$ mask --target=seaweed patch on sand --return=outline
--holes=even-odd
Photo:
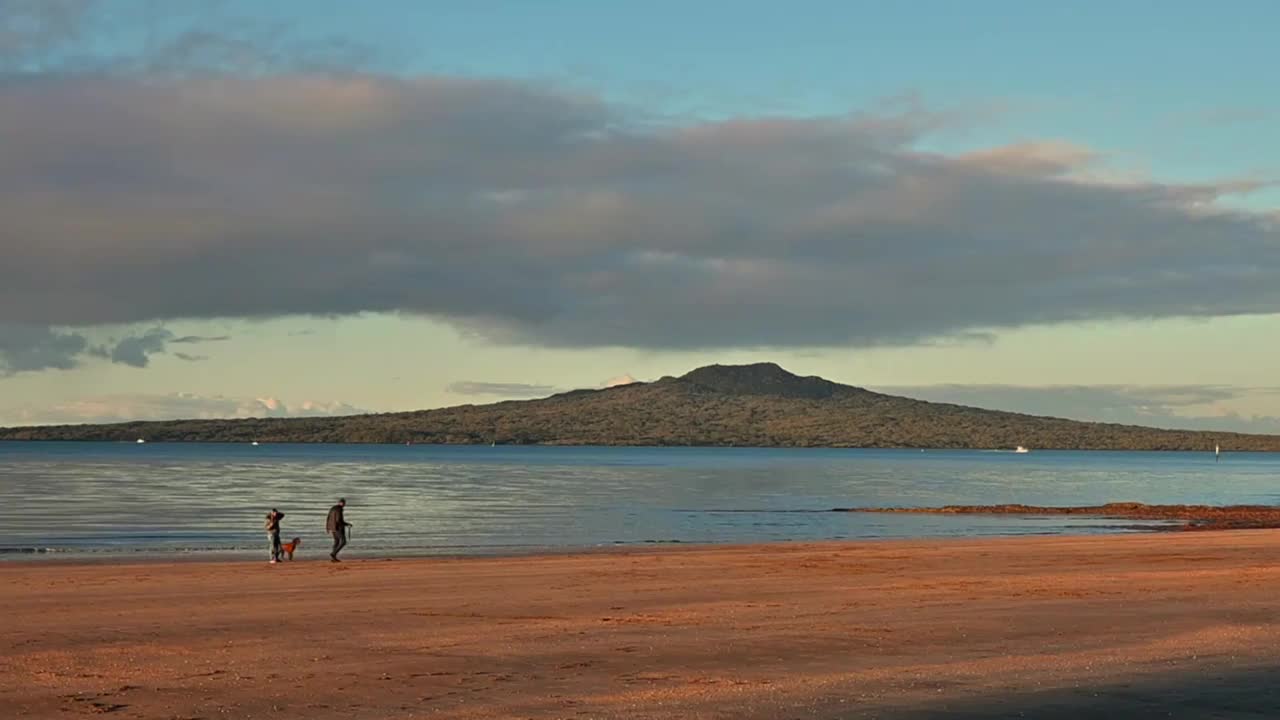
[[[1054,507],[1017,504],[979,505],[950,505],[938,507],[856,508],[832,508],[836,512],[856,512],[897,514],[1012,515],[1043,516],[1085,516],[1112,519],[1139,520],[1164,520],[1170,523],[1162,525],[1141,526],[1141,528],[1156,531],[1183,530],[1216,530],[1280,528],[1280,506],[1256,505],[1213,506],[1207,505],[1155,505],[1133,502],[1116,502],[1102,505]]]

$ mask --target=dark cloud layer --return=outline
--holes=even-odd
[[[0,115],[0,133],[28,136],[27,146],[0,159],[7,222],[0,239],[14,260],[0,269],[0,320],[77,325],[181,317],[259,317],[283,314],[405,310],[452,319],[499,340],[555,345],[669,347],[866,344],[910,341],[982,328],[1089,318],[1226,314],[1277,310],[1277,232],[1261,217],[1209,209],[1223,188],[1157,185],[1119,186],[1068,178],[1079,157],[1056,146],[1028,146],[957,158],[915,153],[913,119],[746,120],[689,127],[641,129],[599,102],[508,83],[446,79],[279,77],[261,80],[207,79],[176,83],[74,78],[7,82],[0,90],[17,111]]]
[[[816,118],[747,118],[682,124],[538,84],[456,77],[394,77],[350,70],[365,64],[339,41],[289,40],[268,28],[232,23],[210,28],[191,20],[142,55],[77,60],[73,52],[93,2],[15,3],[0,12],[0,137],[21,137],[0,155],[0,324],[36,329],[0,339],[0,360],[9,371],[61,366],[85,351],[79,334],[48,329],[195,318],[259,318],[295,314],[419,313],[498,342],[570,347],[615,346],[667,349],[904,344],[987,337],[994,328],[1085,320],[1264,313],[1280,311],[1280,235],[1274,215],[1222,209],[1216,200],[1250,186],[1108,182],[1089,175],[1102,160],[1085,147],[1035,142],[958,155],[922,152],[920,140],[949,120],[911,105],[901,112]],[[122,340],[109,354],[118,362],[139,366],[179,338],[151,333]]]
[[[596,100],[498,80],[309,76],[161,80],[68,76],[0,80],[0,135],[26,138],[0,157],[1,241],[7,261],[0,269],[0,321],[74,326],[172,319],[404,311],[444,318],[497,341],[562,346],[696,347],[854,345],[914,342],[989,328],[1090,319],[1263,313],[1280,310],[1280,234],[1267,216],[1215,209],[1215,198],[1238,187],[1106,183],[1078,177],[1091,155],[1062,145],[1026,145],[960,156],[921,153],[912,146],[927,118],[746,119],[689,126],[645,125]]]

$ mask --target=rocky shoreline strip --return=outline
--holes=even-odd
[[[855,512],[901,514],[1006,515],[1050,516],[1084,516],[1123,520],[1162,520],[1170,522],[1163,525],[1137,526],[1137,528],[1158,531],[1224,530],[1280,528],[1280,506],[1260,505],[1213,506],[1207,505],[1155,505],[1133,502],[1115,502],[1101,505],[1054,507],[1017,504],[977,505],[950,505],[938,507],[899,507],[885,508],[867,507],[833,508],[833,512]]]

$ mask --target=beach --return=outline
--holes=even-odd
[[[1266,680],[1280,664],[1280,530],[1220,532],[679,547],[523,557],[325,561],[322,549],[305,546],[292,563],[226,561],[99,563],[44,561],[0,564],[0,704],[7,716],[40,718],[100,714],[123,718],[670,718],[1259,717],[1280,714],[1280,693]]]

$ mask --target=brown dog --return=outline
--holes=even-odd
[[[291,562],[295,551],[301,544],[300,538],[295,537],[290,542],[281,544],[282,553],[286,555]]]

